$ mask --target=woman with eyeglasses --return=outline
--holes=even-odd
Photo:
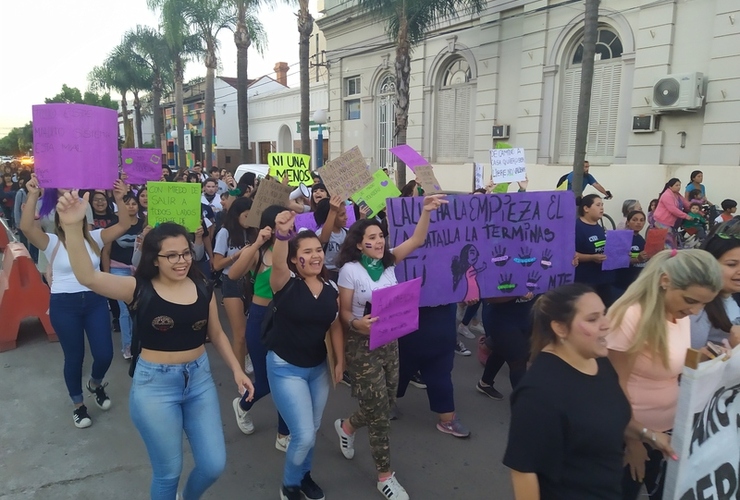
[[[735,219],[723,223],[715,227],[706,240],[702,243],[701,248],[711,254],[721,266],[723,282],[721,292],[699,314],[691,316],[691,347],[695,349],[702,349],[710,342],[721,345],[725,342],[729,343],[733,348],[740,344],[740,306],[738,300],[740,292],[740,226],[739,221]]]
[[[60,222],[68,236],[67,242],[72,270],[80,283],[101,294],[130,304],[137,312],[137,335],[141,350],[135,368],[130,396],[130,415],[147,448],[153,471],[150,495],[153,500],[171,500],[175,498],[183,464],[182,433],[186,433],[196,465],[188,477],[182,499],[198,499],[218,478],[225,468],[226,452],[217,394],[205,348],[206,334],[231,370],[239,391],[253,393],[252,384],[234,355],[229,341],[220,324],[216,300],[201,274],[193,264],[193,248],[186,229],[174,223],[164,223],[150,230],[143,241],[139,265],[134,276],[117,276],[97,271],[84,247],[80,229],[84,216],[84,201],[73,191],[62,196],[57,205]],[[146,293],[146,300],[138,302]]]

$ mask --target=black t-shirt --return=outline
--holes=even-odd
[[[606,237],[603,227],[597,224],[588,224],[584,222],[579,218],[576,222],[576,252],[589,255],[598,254],[603,254],[605,249]],[[584,283],[594,285],[613,283],[614,279],[614,271],[602,271],[602,264],[595,262],[585,262],[581,261],[575,270],[575,282]]]
[[[542,500],[621,500],[621,482],[623,467],[624,432],[631,417],[631,406],[619,385],[618,376],[607,358],[598,358],[598,375],[591,376],[578,371],[560,358],[550,353],[540,353],[511,397],[511,421],[507,448],[503,462],[507,467],[520,472],[537,474]]]
[[[114,241],[111,245],[110,259],[128,265],[132,265],[132,259],[134,251],[134,247],[137,236],[142,233],[144,225],[143,220],[139,219],[136,224],[132,225],[126,233]]]
[[[106,214],[100,215],[94,212],[93,213],[93,229],[104,229],[113,225],[117,223],[118,219],[116,215],[111,211],[107,211]]]
[[[630,263],[629,267],[616,270],[616,280],[615,285],[620,288],[626,290],[637,278],[644,267],[646,266],[647,262],[640,263]],[[634,234],[630,254],[630,258],[637,258],[642,251],[644,251],[646,240],[639,234]]]
[[[338,313],[338,291],[334,283],[326,283],[316,299],[305,281],[296,277],[292,278],[281,290],[274,294],[274,303],[277,307],[273,321],[273,327],[265,342],[267,349],[273,351],[284,360],[293,365],[306,368],[315,367],[325,361],[327,354],[325,342],[325,336]]]

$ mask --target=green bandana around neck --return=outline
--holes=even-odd
[[[380,279],[385,269],[383,265],[382,260],[370,258],[366,254],[362,253],[361,256],[361,264],[366,270],[373,281],[376,282]]]

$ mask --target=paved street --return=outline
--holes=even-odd
[[[117,353],[107,379],[113,406],[109,412],[100,411],[90,398],[85,399],[94,423],[90,429],[77,430],[72,423],[72,409],[62,378],[62,352],[58,343],[48,343],[36,322],[26,322],[23,327],[17,349],[0,354],[0,409],[0,500],[58,499],[143,499],[148,497],[150,470],[144,446],[128,415],[128,363]],[[454,376],[458,414],[472,432],[471,439],[459,440],[435,430],[435,416],[429,411],[425,391],[410,387],[400,406],[403,416],[392,424],[392,463],[400,481],[414,500],[457,499],[507,499],[512,497],[508,471],[501,464],[509,416],[508,403],[493,401],[475,391],[474,385],[483,370],[474,356],[467,358],[456,356]],[[274,448],[276,425],[274,407],[269,397],[262,400],[253,410],[257,432],[249,437],[241,434],[235,423],[231,402],[235,394],[234,382],[210,344],[208,350],[218,387],[228,455],[227,470],[203,498],[266,500],[278,499],[284,455]],[[355,460],[348,461],[341,455],[332,423],[336,418],[346,416],[357,407],[347,387],[340,385],[331,393],[317,441],[313,477],[324,489],[328,499],[377,500],[382,498],[375,488],[374,472],[365,430],[358,432]],[[511,392],[507,379],[499,377],[498,388],[507,395]],[[186,444],[185,475],[192,466],[192,458]],[[114,334],[114,345],[119,346],[118,334]],[[84,373],[89,374],[89,355]],[[474,341],[465,339],[472,351]]]

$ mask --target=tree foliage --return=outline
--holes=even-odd
[[[83,94],[78,88],[63,84],[61,92],[50,98],[45,98],[45,103],[73,103],[84,104],[103,107],[118,110],[118,103],[112,100],[109,93],[105,93],[101,95],[91,91],[87,91]]]
[[[33,138],[32,121],[21,127],[15,127],[4,137],[0,141],[0,155],[7,156],[16,156],[26,154],[33,144]]]

